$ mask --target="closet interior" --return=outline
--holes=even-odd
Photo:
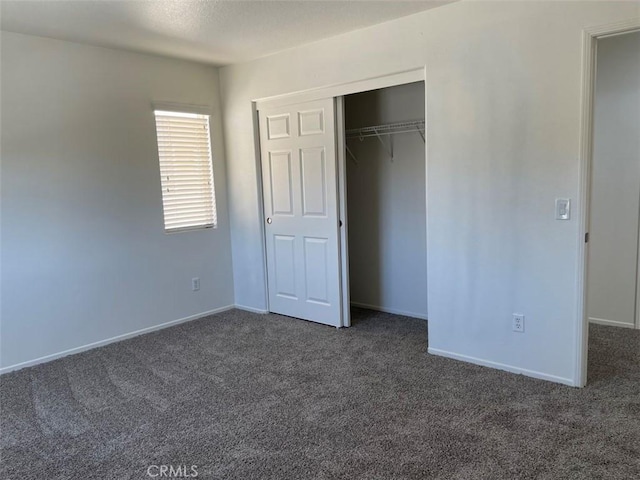
[[[351,305],[380,311],[427,319],[426,207],[425,136],[425,90],[424,81],[344,96],[346,152],[346,188],[348,228],[349,282]]]

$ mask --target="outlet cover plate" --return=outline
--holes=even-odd
[[[513,319],[512,328],[514,332],[523,333],[525,324],[524,323],[525,320],[524,315],[520,314],[513,314]]]

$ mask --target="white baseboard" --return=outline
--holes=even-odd
[[[604,325],[609,326],[613,326],[618,327],[635,329],[637,327],[632,323],[626,323],[612,320],[589,317],[589,322],[592,323]]]
[[[506,371],[513,373],[520,374],[538,379],[545,380],[570,386],[578,386],[578,384],[571,379],[547,374],[540,372],[521,368],[509,365],[469,356],[429,347],[427,352],[430,354],[471,363],[478,365]]]
[[[233,307],[240,310],[247,311],[252,313],[263,314],[269,313],[268,310],[254,308],[254,307],[245,306],[237,304]]]
[[[235,305],[230,305],[186,317],[156,325],[113,337],[63,351],[5,367],[0,368],[0,375],[13,371],[21,369],[67,356],[103,346],[120,341],[176,325],[233,309]]]
[[[388,313],[406,316],[420,319],[427,320],[427,315],[422,314],[414,312],[406,311],[398,309],[384,307],[373,305],[356,302],[351,302],[351,306],[361,308]]]

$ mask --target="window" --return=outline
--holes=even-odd
[[[171,232],[190,229],[215,227],[217,222],[211,150],[209,116],[200,114],[155,110],[155,115],[161,179],[165,232]]]

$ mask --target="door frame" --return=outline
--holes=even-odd
[[[338,203],[339,218],[342,223],[339,235],[340,249],[341,291],[341,327],[351,327],[350,300],[349,265],[348,236],[347,185],[346,170],[347,168],[345,155],[346,149],[345,124],[345,107],[344,96],[335,97],[336,125],[337,168],[336,170],[338,178],[337,181]]]
[[[296,103],[302,103],[325,98],[333,98],[336,103],[336,117],[340,117],[337,107],[342,105],[342,101],[338,98],[347,95],[417,82],[424,81],[425,89],[425,119],[427,114],[426,77],[426,66],[422,65],[414,69],[402,71],[381,76],[359,79],[352,82],[322,87],[259,98],[252,100],[252,110],[254,114],[254,143],[256,154],[256,179],[258,191],[258,204],[261,218],[260,229],[262,241],[263,266],[266,311],[270,312],[269,297],[269,288],[267,276],[266,241],[266,231],[264,221],[264,199],[262,193],[262,175],[258,116],[260,109],[284,106]],[[349,304],[348,283],[347,241],[348,237],[344,233],[348,229],[345,216],[340,234],[339,260],[341,267],[341,327],[350,327]],[[336,170],[338,174],[338,200],[340,216],[342,216],[343,208],[346,214],[346,200],[344,196],[346,189],[342,190],[340,182],[347,182],[341,169],[345,167],[344,153],[339,145],[344,142],[344,132],[338,132],[336,139]],[[425,173],[427,170],[427,151],[425,143]],[[341,126],[337,125],[338,131]]]
[[[580,214],[578,220],[578,227],[577,290],[578,294],[577,315],[575,321],[575,334],[576,370],[574,376],[578,387],[585,386],[587,379],[589,318],[586,306],[587,298],[588,272],[588,243],[586,237],[589,231],[593,152],[593,125],[596,72],[597,40],[601,38],[633,32],[640,29],[640,17],[615,23],[590,27],[583,30],[582,40],[583,44],[581,106],[580,145],[580,158],[579,163],[580,179],[578,195],[578,210]],[[636,322],[640,321],[636,305]]]

